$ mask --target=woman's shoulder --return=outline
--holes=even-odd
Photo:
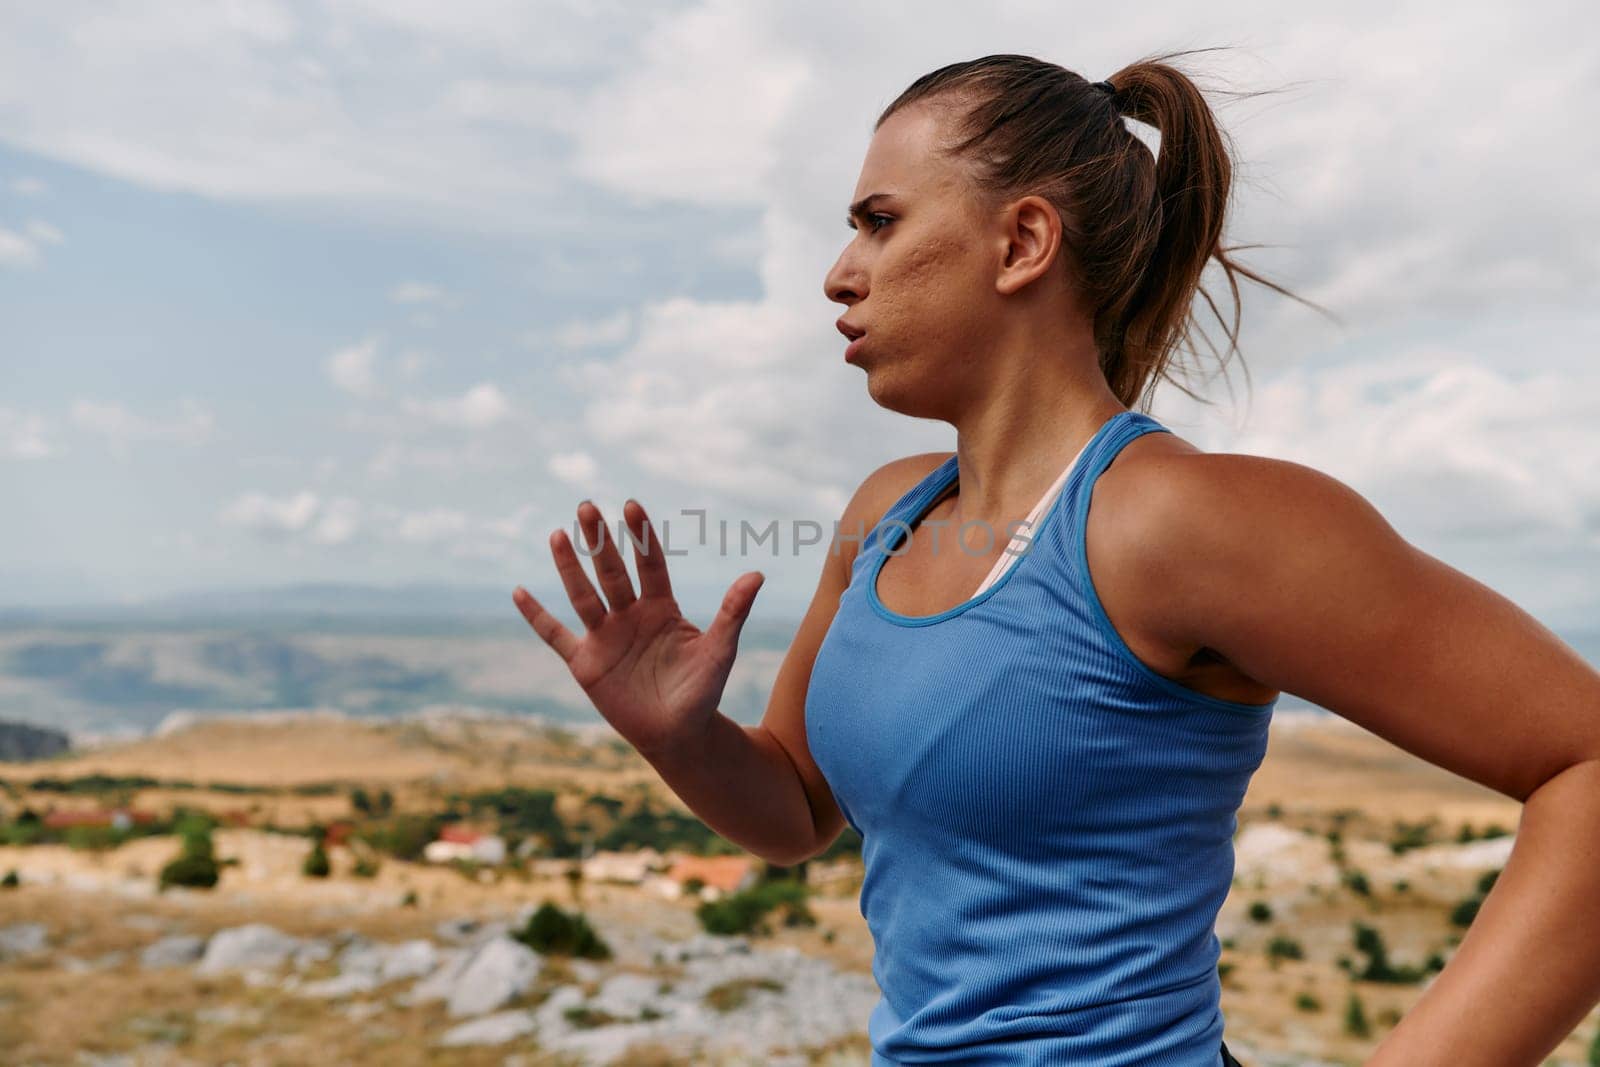
[[[881,465],[868,474],[856,488],[839,521],[839,532],[848,538],[849,555],[852,559],[862,540],[904,496],[956,454],[952,451],[919,453],[895,459]]]

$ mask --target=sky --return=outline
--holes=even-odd
[[[1593,191],[1600,146],[1586,131],[1600,100],[1600,19],[1580,5],[1346,4],[1315,17],[1271,3],[1150,3],[1114,12],[1049,3],[541,3],[348,0],[335,6],[255,0],[47,5],[0,1],[0,563],[0,606],[132,602],[178,593],[307,582],[462,583],[528,589],[563,608],[546,538],[589,496],[614,524],[628,495],[671,524],[674,585],[706,612],[742,572],[767,574],[755,613],[799,613],[815,588],[823,549],[795,545],[796,521],[832,522],[863,477],[895,456],[955,447],[952,427],[878,409],[843,351],[821,280],[851,235],[842,223],[876,116],[910,81],[943,64],[1003,51],[1042,56],[1094,80],[1155,51],[1220,47],[1181,62],[1210,96],[1238,157],[1227,237],[1247,264],[1335,313],[1336,321],[1245,281],[1239,364],[1201,406],[1166,386],[1150,413],[1203,449],[1279,457],[1319,468],[1363,493],[1407,540],[1496,588],[1551,625],[1582,628],[1600,618],[1600,197]],[[731,527],[780,521],[779,552],[695,546],[690,508]]]

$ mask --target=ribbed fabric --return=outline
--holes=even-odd
[[[1087,448],[1086,442],[1030,511],[1022,527],[1008,544],[974,594],[981,593],[991,585],[1011,566],[1021,558],[1044,511],[1048,509],[1063,487],[1072,470]]]
[[[850,825],[862,835],[865,875],[859,903],[874,941],[873,973],[882,994],[867,1019],[874,1065],[936,1063],[1102,1067],[1217,1067],[1223,1062],[1216,916],[1232,884],[1236,811],[1265,752],[1272,707],[1214,699],[1155,673],[1138,660],[1112,627],[1088,577],[1084,533],[1092,484],[1128,441],[1166,428],[1144,413],[1123,410],[1099,427],[1034,533],[1031,548],[982,593],[936,616],[904,616],[888,610],[876,596],[877,571],[958,472],[954,455],[901,497],[867,535],[813,668],[805,706],[808,744]],[[947,537],[939,551],[960,551]]]

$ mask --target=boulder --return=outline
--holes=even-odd
[[[215,974],[233,970],[271,969],[281,966],[303,946],[301,940],[283,933],[270,925],[257,923],[218,931],[208,942],[196,971],[201,974]]]
[[[456,980],[448,998],[448,1012],[453,1017],[482,1014],[493,1011],[530,988],[543,966],[543,959],[527,946],[508,937],[498,937],[488,941],[478,948]]]
[[[144,948],[140,955],[141,968],[150,969],[191,965],[202,958],[206,945],[205,939],[195,935],[173,935],[161,939]]]
[[[503,1044],[534,1032],[537,1026],[532,1015],[523,1009],[492,1014],[460,1024],[445,1033],[436,1043],[442,1046],[489,1045]]]

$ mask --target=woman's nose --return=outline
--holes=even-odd
[[[849,262],[848,252],[841,255],[824,277],[824,291],[828,301],[848,304],[861,299],[864,295],[865,286],[859,269]]]

